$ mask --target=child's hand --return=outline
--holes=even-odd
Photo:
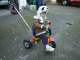
[[[46,25],[46,29],[48,29],[50,26],[51,25]]]

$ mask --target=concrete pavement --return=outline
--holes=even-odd
[[[21,21],[19,16],[17,15],[13,16],[15,15],[8,15],[0,17],[0,60],[80,60],[80,46],[79,48],[80,42],[80,36],[79,38],[80,34],[80,8],[70,7],[63,6],[53,5],[49,5],[49,16],[48,16],[50,20],[51,20],[53,24],[52,25],[52,31],[55,38],[57,44],[57,48],[56,48],[55,52],[51,53],[52,54],[46,53],[44,51],[43,46],[41,42],[34,48],[33,49],[29,49],[29,50],[24,48],[23,44],[23,40],[27,38],[28,38],[28,36],[30,33],[26,27],[25,26],[23,22]],[[34,11],[30,11],[24,10],[24,12],[22,14],[26,20],[29,24],[31,26],[33,18],[32,18],[35,13]]]

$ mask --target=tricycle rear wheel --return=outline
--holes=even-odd
[[[51,44],[50,45],[54,48],[56,48],[56,43],[57,42],[53,41],[49,43]]]
[[[25,41],[24,39],[23,44],[26,49],[30,49],[32,47],[32,43],[30,41],[26,40]]]

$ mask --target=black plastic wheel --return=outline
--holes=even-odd
[[[54,41],[52,41],[51,44],[52,47],[55,48],[56,48],[56,42]]]
[[[32,43],[29,41],[25,40],[24,39],[23,44],[26,49],[30,49],[32,47]]]

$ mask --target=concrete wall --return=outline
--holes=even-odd
[[[49,4],[56,4],[56,0],[44,0]]]
[[[50,0],[52,3],[56,3],[56,0]]]

